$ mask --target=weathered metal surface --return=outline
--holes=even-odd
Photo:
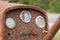
[[[48,32],[48,33],[44,38],[43,40],[52,40],[52,39],[60,28],[60,15],[52,27]]]
[[[42,40],[43,39],[42,35],[44,35],[43,33],[43,29],[44,31],[46,27],[41,29],[42,28],[38,28],[40,27],[36,26],[35,22],[35,18],[40,15],[43,16],[41,13],[31,10],[28,9],[27,11],[29,11],[30,12],[32,17],[29,23],[25,23],[21,21],[20,16],[21,13],[24,9],[20,10],[22,9],[18,10],[14,10],[7,13],[6,14],[6,18],[13,18],[15,20],[16,24],[15,28],[13,29],[12,30],[6,27],[6,35],[7,39],[5,40],[9,39],[7,40],[19,40],[17,39],[24,40],[22,39],[27,40]],[[19,33],[25,30],[27,33],[25,36],[23,36]],[[10,33],[10,36],[7,34]],[[25,10],[25,11],[26,11],[27,10]]]
[[[40,8],[36,8],[36,7],[30,5],[24,5],[24,4],[15,4],[15,3],[2,2],[2,1],[0,1],[0,40],[52,40],[53,37],[53,38],[57,31],[58,31],[59,28],[60,28],[60,15],[59,18],[57,20],[54,25],[52,26],[51,30],[49,30],[47,35],[45,33],[44,34],[42,33],[43,32],[43,30],[48,30],[47,26],[48,27],[48,19],[47,16],[44,11],[41,9]],[[32,17],[33,17],[30,23],[26,24],[24,22],[21,21],[21,19],[19,18],[20,13],[22,10],[28,10],[29,12],[31,12]],[[45,17],[45,20],[46,20],[46,25],[45,25],[45,28],[42,29],[40,29],[41,28],[35,27],[36,25],[35,25],[34,20],[35,20],[36,16],[40,15],[42,16]],[[10,29],[6,27],[6,25],[5,25],[5,20],[7,17],[11,17],[14,18],[16,22],[16,27],[14,29]],[[27,32],[27,34],[25,33],[24,36],[22,36],[20,34],[21,31],[28,30],[24,32]],[[25,29],[23,30],[23,28]],[[19,20],[17,21],[17,20]],[[10,34],[10,33],[12,33]],[[33,24],[33,25],[32,25]],[[34,35],[33,35],[34,34]],[[38,36],[37,36],[38,35]],[[25,37],[24,37],[25,36]]]
[[[46,34],[45,33],[44,34],[42,33],[43,32],[43,30],[48,30],[47,26],[48,27],[48,19],[46,13],[42,9],[39,8],[36,8],[37,7],[31,6],[31,5],[24,5],[24,4],[15,4],[15,3],[2,2],[2,1],[0,1],[0,38],[1,40],[42,40],[43,38]],[[32,15],[32,19],[31,22],[27,24],[24,23],[20,20],[19,15],[20,15],[20,13],[22,10],[27,10],[31,12]],[[46,20],[46,25],[45,25],[45,28],[42,29],[39,28],[34,26],[36,26],[34,22],[35,21],[36,16],[40,15],[43,16],[45,19]],[[5,26],[5,20],[7,17],[11,17],[15,19],[16,22],[16,28],[13,29],[10,29]],[[27,32],[29,33],[29,35],[27,35],[27,36],[23,37],[20,35],[20,31],[23,30],[23,28],[28,31]],[[9,35],[11,35],[10,37]],[[36,36],[35,36],[36,33]],[[17,21],[17,20],[19,20]],[[22,24],[20,25],[20,24]],[[12,33],[10,34],[10,33]],[[33,34],[34,34],[34,35]]]

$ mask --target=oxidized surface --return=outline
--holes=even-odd
[[[43,30],[47,30],[48,22],[47,23],[48,19],[47,21],[47,16],[43,10],[29,5],[25,5],[21,4],[22,5],[13,3],[0,2],[0,36],[1,40],[42,40],[44,35],[46,34],[43,34]],[[20,14],[22,10],[28,10],[31,14],[32,15],[31,22],[30,22],[27,24],[21,21],[20,16]],[[40,15],[44,17],[45,17],[46,23],[45,28],[41,28],[43,29],[37,27],[35,24],[35,20],[36,16],[37,16]],[[14,18],[14,19],[16,23],[16,25],[14,29],[11,29],[7,28],[5,24],[5,20],[7,17],[11,17]],[[26,34],[23,35],[19,33],[23,31],[27,32],[26,33]],[[2,6],[2,4],[3,4],[3,5]]]

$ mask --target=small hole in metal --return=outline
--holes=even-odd
[[[10,33],[8,33],[8,36],[10,36]]]

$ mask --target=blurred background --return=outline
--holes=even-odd
[[[47,11],[47,12],[60,13],[60,0],[6,0],[6,1],[18,3],[27,4],[37,6]]]
[[[49,24],[49,30],[54,23],[60,14],[60,0],[4,0],[2,1],[6,1],[10,2],[23,4],[32,5],[39,7],[45,10],[48,16]],[[60,40],[60,30],[59,30],[53,39],[54,40]]]

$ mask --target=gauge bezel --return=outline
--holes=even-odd
[[[31,13],[29,11],[22,11],[20,15],[20,18],[23,22],[28,23],[30,22],[31,18]],[[23,20],[22,16],[24,12],[26,12],[29,16],[29,20],[25,21],[26,20]]]

